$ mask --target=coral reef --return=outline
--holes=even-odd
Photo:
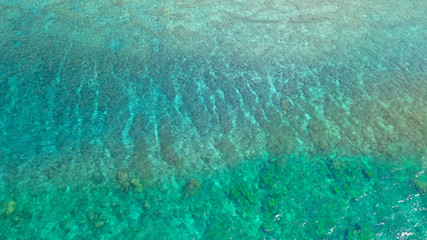
[[[419,192],[421,194],[426,194],[427,192],[427,181],[422,180],[417,178],[413,178],[411,182]]]
[[[184,186],[183,190],[184,194],[184,197],[189,197],[193,196],[199,191],[201,186],[199,181],[197,179],[193,178]]]
[[[7,202],[6,203],[4,207],[1,212],[1,215],[4,216],[8,217],[12,215],[16,212],[18,205],[15,201],[12,200]]]
[[[103,227],[108,222],[105,218],[103,214],[99,212],[95,212],[90,210],[86,212],[86,217],[88,221],[91,225],[92,227],[97,228]]]
[[[132,190],[136,193],[140,193],[144,191],[144,188],[142,183],[135,177],[131,177],[131,176],[128,171],[124,169],[119,169],[116,175],[116,178],[119,183],[122,190],[126,192],[130,190]]]
[[[135,178],[133,178],[130,182],[130,183],[133,188],[134,192],[139,193],[143,192],[144,188],[142,184]]]
[[[121,182],[125,182],[129,180],[129,175],[128,171],[124,170],[125,169],[122,169],[118,170],[118,171],[116,175],[116,179]]]

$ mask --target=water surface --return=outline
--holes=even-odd
[[[347,1],[280,1],[216,1],[206,0],[120,1],[0,0],[0,211],[0,239],[397,239],[426,239],[427,145],[427,3],[423,1]]]

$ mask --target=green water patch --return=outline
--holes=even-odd
[[[1,233],[9,239],[29,238],[46,239],[97,239],[101,238],[122,239],[142,238],[147,239],[226,239],[230,238],[283,239],[293,238],[316,239],[388,239],[397,236],[418,239],[425,238],[427,178],[425,174],[426,167],[424,159],[403,158],[397,162],[363,156],[357,157],[317,157],[313,155],[284,155],[247,160],[235,168],[230,168],[203,175],[190,175],[185,178],[164,178],[156,185],[144,186],[125,169],[118,170],[114,178],[87,182],[85,186],[59,186],[52,181],[36,179],[43,188],[4,192],[1,197]]]

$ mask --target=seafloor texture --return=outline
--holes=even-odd
[[[0,239],[327,239],[427,239],[427,1],[413,0],[340,0],[254,0],[250,1],[178,0],[75,0],[0,0]]]

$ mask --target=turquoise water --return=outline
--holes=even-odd
[[[320,1],[310,0],[286,1],[136,0],[80,0],[72,1],[0,0],[0,239],[427,239],[427,2],[415,0],[367,1]]]

